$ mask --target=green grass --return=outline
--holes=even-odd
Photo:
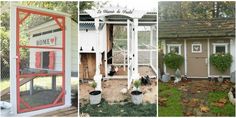
[[[34,84],[36,87],[40,87],[46,89],[52,88],[51,87],[51,77],[39,77],[35,79],[34,80]],[[1,81],[0,82],[0,89],[1,91],[6,88],[10,86],[10,79],[5,79]],[[71,84],[72,88],[73,91],[77,91],[78,90],[73,90],[73,89],[77,89],[78,81],[78,79],[77,78],[73,78],[72,80],[71,78]],[[61,79],[61,77],[57,77],[57,86],[60,87],[62,82]],[[21,86],[21,91],[23,91],[29,89],[29,88],[26,83],[25,85]]]
[[[235,106],[230,103],[228,99],[228,95],[227,92],[220,91],[216,91],[214,92],[210,92],[208,96],[208,100],[210,108],[210,111],[218,116],[235,116]],[[227,102],[223,108],[219,108],[219,107],[213,105],[215,101],[217,101],[222,98],[224,98],[224,96],[227,100]]]
[[[6,88],[10,86],[10,84],[9,79],[3,79],[5,80],[1,80],[0,83],[0,91],[1,91]]]
[[[158,115],[161,116],[183,116],[183,108],[181,102],[181,91],[180,91],[176,88],[172,87],[168,87],[167,83],[160,83],[159,81],[159,96],[162,97],[166,97],[167,99],[166,106],[160,106],[159,104],[158,111]]]
[[[152,117],[151,116],[155,117],[157,113],[156,112],[156,104],[152,104],[146,103],[148,104],[135,105],[131,103],[128,103],[123,105],[119,104],[115,104],[111,105],[107,103],[103,98],[101,102],[99,105],[90,105],[89,103],[80,108],[80,113],[87,113],[91,116],[117,116],[148,116]]]

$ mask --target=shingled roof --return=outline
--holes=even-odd
[[[235,35],[235,19],[233,18],[229,18],[231,19],[221,19],[201,20],[184,20],[162,21],[158,21],[159,33],[159,39],[176,38],[188,38],[207,37],[234,37]]]

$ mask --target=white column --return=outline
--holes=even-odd
[[[11,111],[12,114],[15,115],[17,114],[17,99],[16,82],[16,58],[17,60],[16,53],[16,6],[14,6],[11,2],[10,5],[11,3],[10,7],[11,5],[10,14],[10,30],[11,28],[10,37],[10,102],[12,106]]]
[[[185,75],[187,75],[187,43],[185,38],[184,41],[184,61],[185,71]]]
[[[107,38],[105,39],[105,53],[104,53],[104,61],[105,61],[105,77],[107,77],[107,74],[108,74],[108,69],[107,69],[108,65],[107,62],[109,61],[107,60],[108,44],[107,40],[109,37],[105,36]],[[107,35],[108,32],[107,31],[109,31],[108,27],[107,27],[107,24],[105,24],[105,32],[106,34],[105,35]],[[110,28],[110,27],[109,27]],[[109,32],[110,33],[110,32]],[[110,35],[110,34],[109,34]]]
[[[133,58],[133,72],[134,72],[132,76],[132,79],[135,80],[139,79],[138,66],[138,19],[134,19],[134,39],[132,43],[134,44],[133,47],[133,56],[132,54]]]
[[[100,73],[100,64],[101,60],[100,56],[101,58],[100,49],[100,40],[99,36],[100,38],[99,33],[99,18],[95,18],[95,25],[97,37],[97,43],[95,51],[96,51],[96,70],[94,78],[94,80],[97,84],[97,87],[94,89],[99,90],[101,90],[101,83],[102,75]]]
[[[210,54],[210,39],[208,37],[207,42],[207,56],[208,54],[207,59],[208,73],[208,77],[210,77],[210,58],[209,60]]]
[[[65,99],[65,105],[67,106],[71,106],[71,37],[72,39],[71,34],[71,18],[69,17],[65,17],[65,29],[66,27],[65,32],[65,92],[66,90]]]
[[[167,52],[166,49],[167,51],[166,46],[166,42],[167,41],[163,40],[163,50],[164,56]],[[167,71],[165,63],[163,61],[164,65],[164,73],[166,74]]]
[[[235,55],[236,51],[235,53],[236,47],[236,43],[234,39],[232,38],[230,41],[230,52],[232,56],[233,62],[232,61],[230,72],[234,72],[235,70],[235,66],[236,68],[235,63],[235,59],[236,53]]]
[[[149,57],[150,61],[150,65],[152,65],[152,60],[153,50],[152,52],[153,46],[153,37],[154,39],[153,35],[154,31],[153,32],[154,29],[152,25],[150,28],[150,45],[151,49],[150,54],[150,59]]]

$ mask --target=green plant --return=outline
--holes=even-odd
[[[95,89],[97,85],[97,84],[94,80],[91,84],[91,87]]]
[[[176,53],[171,52],[167,54],[164,56],[164,62],[167,67],[171,69],[175,70],[179,68],[181,68],[179,67],[183,64],[184,60],[184,57],[181,55],[176,54]]]
[[[212,54],[210,57],[210,62],[219,72],[223,73],[228,69],[230,68],[232,61],[232,56],[228,53],[226,54],[222,53],[218,53],[216,54]]]
[[[139,80],[135,80],[134,83],[135,88],[138,89],[141,85],[141,81]]]

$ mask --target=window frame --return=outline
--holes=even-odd
[[[219,46],[225,46],[225,54],[228,53],[228,43],[213,43],[213,54],[216,54],[216,47]]]
[[[167,53],[170,53],[170,47],[175,46],[173,47],[178,47],[179,49],[179,53],[177,54],[181,55],[181,48],[182,44],[167,44]]]
[[[193,43],[191,47],[192,49],[192,53],[202,53],[202,44],[200,43],[194,43],[196,44]],[[200,47],[200,51],[195,51],[193,50],[193,46],[197,46],[198,44]]]

